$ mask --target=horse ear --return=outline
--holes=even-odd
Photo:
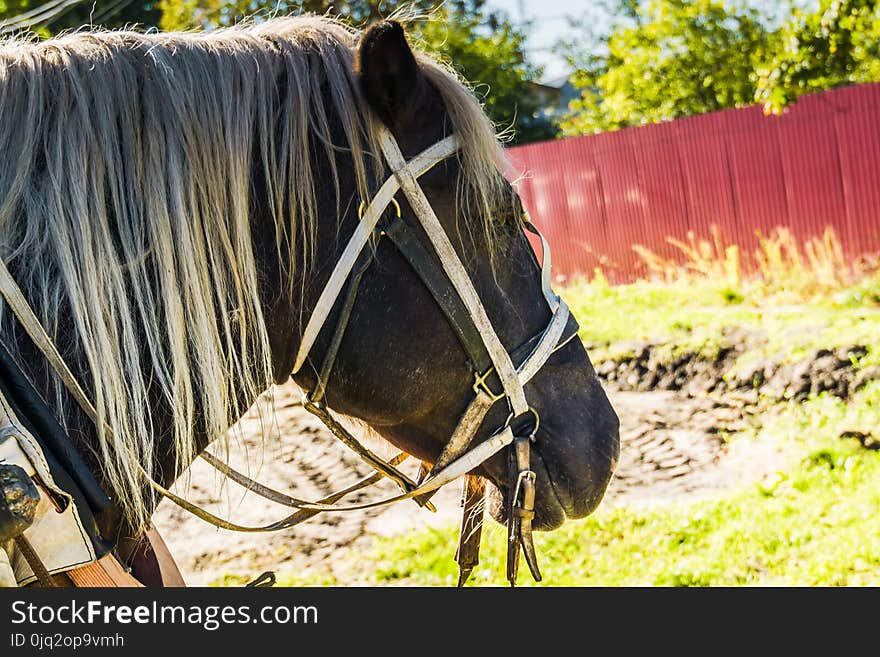
[[[355,58],[355,74],[368,103],[371,107],[388,126],[398,125],[407,110],[415,105],[422,74],[404,33],[402,26],[396,21],[383,21],[370,27],[361,38]]]

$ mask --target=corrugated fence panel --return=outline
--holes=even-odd
[[[777,121],[786,187],[786,195],[789,217],[788,224],[796,236],[802,239],[821,234],[827,225],[835,225],[841,238],[846,238],[846,211],[843,194],[843,185],[834,119],[829,114],[824,94],[805,98],[794,106],[782,121]]]
[[[846,202],[848,234],[848,253],[853,256],[880,250],[880,117],[880,84],[846,88],[836,92],[834,108],[834,121],[838,138],[844,197]]]
[[[731,172],[736,200],[738,232],[740,236],[745,236],[744,228],[757,229],[767,234],[776,226],[789,224],[788,207],[777,120],[768,119],[757,106],[733,112],[725,112]],[[704,196],[712,190],[703,190]]]
[[[647,272],[644,263],[631,248],[638,243],[666,258],[682,256],[668,238],[686,240],[689,230],[698,238],[709,238],[714,225],[727,243],[735,243],[750,251],[757,245],[756,232],[768,234],[777,226],[787,226],[801,239],[821,235],[828,225],[835,229],[847,253],[853,257],[880,249],[880,84],[868,84],[806,96],[779,117],[766,117],[759,106],[725,111],[660,124],[509,149],[515,175],[525,173],[518,187],[525,206],[553,245],[555,272],[563,277],[590,272],[599,265],[613,281],[629,281]]]
[[[736,205],[729,164],[730,157],[723,120],[720,114],[714,113],[680,120],[672,123],[678,126],[678,146],[687,204],[686,208],[689,220],[688,226],[697,236],[709,236],[713,224],[723,232],[730,232],[731,227],[736,226]],[[715,190],[710,196],[702,192],[707,189]]]

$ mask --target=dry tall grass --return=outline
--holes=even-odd
[[[699,279],[710,279],[736,287],[756,283],[772,291],[789,292],[804,296],[835,291],[852,285],[862,278],[877,271],[877,262],[869,259],[851,260],[845,255],[840,241],[833,227],[827,227],[821,236],[814,236],[799,242],[788,227],[776,227],[767,236],[757,230],[758,247],[750,254],[736,244],[726,243],[717,226],[712,225],[709,238],[698,237],[690,230],[685,241],[668,236],[667,242],[676,248],[684,258],[667,258],[640,244],[632,246],[653,277],[669,282]]]

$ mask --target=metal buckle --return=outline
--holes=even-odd
[[[390,203],[394,205],[396,211],[396,215],[399,219],[402,215],[401,208],[397,200],[393,197],[391,197]],[[362,220],[365,212],[368,206],[366,202],[361,201],[358,211],[359,220]]]
[[[494,403],[504,398],[508,394],[504,390],[499,394],[494,393],[488,386],[487,379],[494,371],[494,366],[488,369],[485,373],[481,374],[474,371],[475,381],[472,388],[475,394],[478,394],[482,391],[488,395],[492,403]]]
[[[522,488],[527,484],[524,483],[528,481],[528,485],[535,486],[536,478],[535,472],[529,469],[530,470],[524,470],[519,472],[514,492],[514,495],[512,503],[515,508],[519,500],[519,495]]]
[[[535,443],[537,433],[540,427],[540,416],[534,408],[530,406],[526,412],[517,416],[512,412],[510,412],[501,430],[503,430],[511,426],[512,421],[517,417],[522,417],[526,415],[526,413],[531,413],[534,418],[534,425],[527,437],[530,443]]]

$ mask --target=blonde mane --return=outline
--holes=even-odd
[[[369,173],[385,176],[372,120],[365,114],[351,68],[359,33],[327,17],[302,16],[203,33],[78,32],[45,41],[0,39],[0,250],[36,312],[65,355],[85,370],[85,385],[110,433],[99,423],[97,453],[112,494],[134,527],[144,528],[154,503],[136,465],[152,473],[155,442],[148,393],[158,394],[173,416],[174,456],[181,467],[195,458],[197,425],[213,440],[224,439],[231,422],[243,414],[240,399],[253,400],[274,382],[249,217],[249,189],[256,173],[266,181],[278,248],[290,248],[287,259],[306,268],[311,263],[317,212],[309,135],[323,143],[331,164],[341,149],[353,154],[360,193],[367,198]],[[503,156],[493,128],[472,94],[449,69],[419,53],[423,70],[443,96],[453,127],[463,142],[461,207],[487,231],[503,186],[498,168]],[[347,143],[334,145],[327,118],[338,113]],[[64,395],[58,383],[53,403],[61,416]],[[326,107],[321,86],[329,89],[332,107]],[[10,331],[8,312],[2,327]],[[279,93],[278,79],[287,80]]]

